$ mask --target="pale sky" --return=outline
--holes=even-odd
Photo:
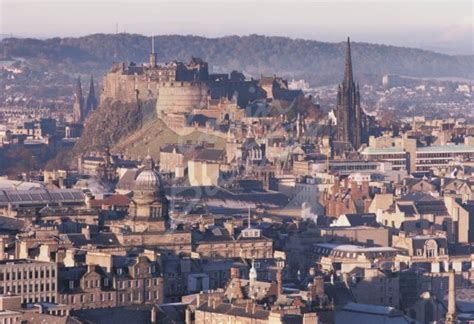
[[[473,54],[473,27],[474,21],[473,0],[440,0],[436,1],[420,0],[371,0],[367,1],[349,0],[322,1],[318,0],[239,0],[186,0],[165,1],[161,0],[130,0],[126,1],[98,0],[0,0],[0,33],[20,37],[32,37],[79,36],[95,33],[115,33],[117,23],[119,32],[137,33],[146,35],[157,34],[190,34],[211,37],[256,34],[285,36],[335,42],[343,40],[349,35],[353,41],[390,44],[431,49],[448,53]]]

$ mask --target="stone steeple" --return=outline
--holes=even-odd
[[[354,149],[358,149],[364,140],[365,126],[365,117],[360,104],[360,99],[359,86],[354,83],[353,76],[350,40],[348,37],[345,54],[345,65],[343,82],[338,87],[336,114],[337,124],[337,141],[350,143]]]
[[[87,117],[87,114],[96,109],[98,104],[97,101],[95,93],[94,81],[92,75],[90,81],[89,92],[87,97],[86,104],[85,114],[84,118]]]
[[[347,41],[345,59],[344,83],[345,87],[350,87],[353,83],[352,61],[351,55],[350,38],[348,37]]]
[[[73,119],[75,123],[79,123],[83,122],[84,118],[84,99],[82,91],[82,87],[80,77],[77,80],[76,88],[74,93],[73,114]]]

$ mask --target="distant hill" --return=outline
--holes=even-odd
[[[194,36],[164,35],[155,37],[155,45],[160,63],[172,60],[188,61],[193,56],[200,57],[208,61],[213,72],[229,72],[233,70],[239,70],[251,76],[258,77],[262,74],[269,75],[277,74],[287,78],[304,79],[315,85],[333,84],[340,81],[343,71],[344,50],[345,42],[331,43],[308,40],[253,35],[247,36],[232,36],[217,38],[207,38]],[[102,72],[109,68],[113,61],[126,61],[145,62],[150,48],[150,38],[141,35],[129,34],[96,34],[77,38],[54,38],[45,40],[8,38],[0,41],[0,52],[12,57],[20,57],[34,61],[41,61],[43,68],[46,63],[67,68],[74,72],[87,73]],[[355,75],[359,81],[379,81],[382,75],[389,73],[418,77],[453,77],[474,78],[474,56],[452,56],[418,49],[353,42],[352,46]]]

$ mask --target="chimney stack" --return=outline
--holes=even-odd
[[[155,307],[153,306],[152,305],[151,312],[151,322],[152,324],[156,324],[157,322],[157,312]]]
[[[235,233],[234,228],[234,223],[233,225],[232,221],[226,221],[224,224],[225,229],[227,230],[230,236],[234,236]]]
[[[231,279],[239,279],[240,277],[240,269],[236,266],[232,266],[230,272],[231,270]]]
[[[88,224],[86,227],[82,228],[81,233],[82,231],[82,233],[88,241],[91,239],[91,230]]]
[[[185,311],[185,324],[192,324],[191,313],[191,311],[188,306]]]
[[[65,184],[65,180],[64,177],[59,177],[58,182],[59,180],[59,187],[60,189],[64,189],[66,188]]]
[[[453,268],[449,273],[449,285],[448,306],[448,311],[446,315],[446,323],[455,323],[456,321],[456,303],[455,282],[455,271]]]
[[[282,280],[282,269],[279,267],[276,274],[277,285],[278,295],[279,296],[283,293]]]

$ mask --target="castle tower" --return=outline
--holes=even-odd
[[[156,67],[157,59],[157,54],[155,53],[154,42],[154,36],[152,36],[151,39],[151,51],[149,55],[149,63],[150,67]]]
[[[456,321],[456,302],[455,281],[455,271],[452,269],[449,273],[449,285],[448,290],[449,288],[448,297],[448,310],[446,316],[446,323],[455,323]]]
[[[84,118],[84,99],[82,91],[80,76],[77,80],[77,83],[76,88],[74,93],[73,114],[73,119],[75,123],[79,123],[83,122]]]
[[[95,90],[94,83],[92,75],[90,81],[89,91],[86,102],[86,107],[85,111],[84,118],[92,111],[96,109],[98,104],[97,101],[95,93]]]
[[[353,80],[352,62],[351,53],[350,40],[348,37],[346,51],[344,77],[342,84],[340,84],[338,88],[336,112],[337,126],[337,140],[343,142],[347,142],[351,143],[354,149],[358,149],[362,143],[363,139],[364,123],[364,115],[360,103],[360,99],[359,86],[355,84]]]

